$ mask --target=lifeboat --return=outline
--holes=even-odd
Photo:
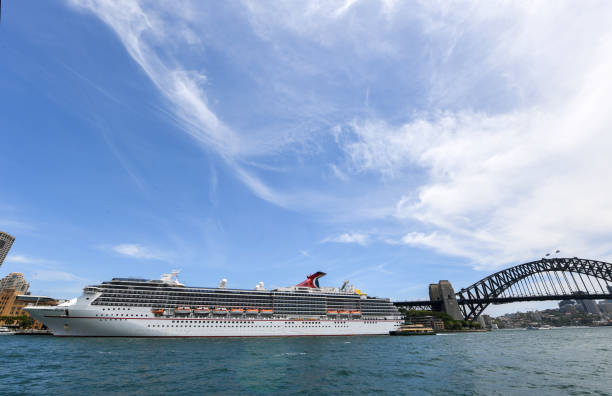
[[[351,311],[350,313],[352,317],[361,317],[361,311]]]
[[[187,315],[191,313],[192,311],[191,307],[185,306],[181,307],[179,307],[175,308],[174,313],[178,315]]]
[[[222,307],[218,307],[213,309],[213,314],[218,315],[226,315],[228,312],[226,308]]]
[[[261,309],[260,312],[263,315],[271,315],[275,312],[271,309]]]
[[[339,313],[339,315],[343,316],[347,316],[351,313],[347,310],[340,310]]]
[[[327,313],[327,315],[332,316],[334,316],[338,315],[338,311],[336,310],[328,310]]]
[[[164,309],[152,309],[151,311],[155,316],[159,316],[163,314],[164,313]]]
[[[242,315],[244,313],[244,309],[242,308],[231,308],[230,311],[231,315]]]
[[[249,315],[257,315],[259,312],[259,310],[255,308],[248,308],[250,309],[246,309],[246,314]]]
[[[210,309],[207,307],[196,307],[193,311],[194,314],[200,316],[204,316],[209,314],[210,313]]]

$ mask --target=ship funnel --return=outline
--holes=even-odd
[[[295,286],[299,287],[320,288],[318,280],[321,277],[326,275],[326,273],[319,271],[315,273],[308,276],[306,280],[302,282]]]
[[[219,288],[226,288],[227,283],[227,279],[224,278],[220,281]]]

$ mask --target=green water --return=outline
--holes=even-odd
[[[173,339],[59,338],[44,336],[0,336],[0,394],[76,394],[83,395],[116,393],[142,395],[171,394],[432,394],[491,395],[495,394],[556,395],[612,395],[612,328],[566,329],[533,331],[520,330],[416,337],[326,337],[239,339]]]

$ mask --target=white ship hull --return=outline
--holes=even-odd
[[[341,336],[364,335],[387,335],[402,323],[398,318],[356,319],[315,319],[311,318],[305,319],[296,318],[230,317],[157,317],[152,314],[150,309],[133,307],[107,307],[87,305],[83,306],[77,303],[70,305],[51,307],[29,307],[25,308],[33,317],[46,325],[55,336],[130,337],[276,337],[299,336]]]

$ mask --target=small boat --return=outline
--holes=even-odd
[[[260,313],[263,315],[271,315],[275,312],[271,309],[261,309]]]
[[[160,316],[164,314],[164,309],[152,309],[151,312],[156,316]]]
[[[546,325],[542,325],[538,328],[541,330],[551,330],[552,328],[552,326],[545,324]]]
[[[14,335],[15,333],[15,332],[11,330],[6,327],[2,326],[1,328],[0,326],[0,335]]]
[[[257,315],[259,312],[259,310],[255,308],[248,308],[250,309],[246,309],[246,314],[249,315]]]
[[[213,309],[213,314],[218,315],[227,315],[228,312],[226,308],[222,307],[218,307]]]
[[[194,315],[199,316],[204,316],[209,314],[210,313],[210,309],[207,307],[196,307],[193,311]]]
[[[332,316],[334,316],[338,315],[338,311],[336,310],[328,310],[327,313],[327,315]]]
[[[350,312],[351,316],[356,317],[361,317],[361,311],[352,311]]]
[[[347,310],[340,310],[339,313],[339,315],[343,316],[347,316],[351,313]]]
[[[244,309],[242,308],[231,308],[230,311],[231,315],[242,315],[244,313]]]
[[[174,309],[174,313],[178,315],[187,315],[191,313],[192,311],[191,307],[185,306],[181,307],[178,307]]]
[[[392,336],[404,336],[425,335],[435,335],[433,328],[427,327],[421,324],[405,324],[407,325],[402,325],[397,329],[388,333]]]

